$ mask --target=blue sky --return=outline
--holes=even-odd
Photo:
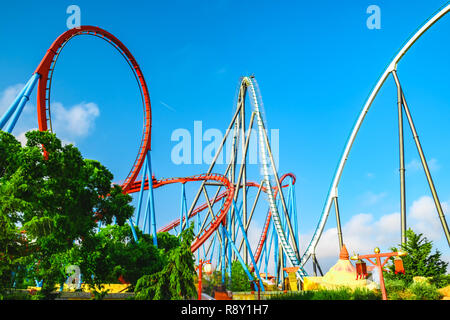
[[[364,102],[382,71],[404,41],[435,11],[446,2],[441,0],[417,1],[270,1],[185,1],[132,1],[122,2],[100,1],[26,1],[4,4],[0,13],[0,95],[0,112],[4,110],[9,99],[27,81],[54,39],[66,29],[67,7],[74,3],[81,8],[81,23],[98,26],[111,32],[129,48],[141,66],[148,83],[152,105],[152,161],[156,177],[188,176],[206,171],[207,165],[175,165],[171,160],[171,151],[175,144],[170,138],[174,130],[181,128],[193,131],[194,121],[202,121],[204,130],[211,128],[225,130],[233,114],[236,89],[241,76],[255,73],[262,95],[268,127],[280,130],[280,173],[293,172],[297,177],[296,193],[302,247],[307,244],[317,224],[337,164],[346,140]],[[55,121],[55,131],[66,141],[75,143],[87,158],[98,159],[112,170],[118,182],[126,176],[136,155],[142,128],[142,111],[138,89],[131,73],[121,57],[105,43],[94,38],[82,37],[69,43],[58,61],[52,89],[52,104],[59,116]],[[344,227],[344,239],[350,251],[366,252],[379,245],[383,251],[400,242],[400,231],[396,226],[399,208],[398,152],[396,90],[391,77],[384,86],[366,118],[350,154],[339,188],[341,216]],[[450,118],[449,49],[450,17],[445,17],[419,40],[401,62],[398,71],[444,210],[450,210],[450,150],[447,146],[450,136],[447,125]],[[450,252],[432,204],[429,191],[409,129],[405,122],[405,137],[408,225],[433,240],[449,262]],[[178,216],[179,186],[155,191],[159,227]],[[331,214],[318,253],[327,267],[336,260],[335,219]],[[37,126],[34,95],[14,131],[16,135]],[[374,4],[381,8],[381,30],[368,30],[366,9]]]

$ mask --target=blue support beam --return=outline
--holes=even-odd
[[[137,243],[139,243],[135,228],[133,222],[131,218],[130,217],[129,221],[131,228],[134,240]]]
[[[230,235],[229,234],[226,230],[224,226],[222,224],[222,228],[224,233],[228,240],[228,242],[235,253],[244,270],[248,277],[250,281],[253,281],[254,280],[245,263],[239,253],[239,251],[238,249],[233,242]],[[256,284],[253,283],[256,291],[257,289]],[[263,285],[261,289],[264,290],[264,289]],[[230,280],[231,278],[231,273],[230,275]]]
[[[136,213],[136,217],[135,224],[139,227],[140,214],[141,212],[142,202],[145,184],[145,182],[147,174],[147,161],[144,161],[143,169],[142,172],[142,176],[141,185],[139,193],[138,202]]]
[[[225,284],[226,263],[226,243],[225,239],[226,239],[225,233],[223,229],[221,229],[222,235],[222,249],[221,247],[222,252],[221,256],[222,260],[221,267],[222,280],[222,284]]]
[[[17,105],[14,109],[14,113],[12,116],[12,118],[9,123],[5,130],[6,132],[11,133],[15,126],[15,125],[21,114],[27,101],[29,100],[29,97],[34,87],[38,80],[39,80],[40,76],[39,74],[35,73],[31,78],[27,84],[25,89]],[[7,112],[8,113],[9,109]]]
[[[275,270],[274,274],[278,276],[277,271],[277,269],[278,253],[279,255],[278,250],[279,249],[278,242],[278,235],[276,232],[275,228],[275,224],[273,224],[274,243],[274,264]],[[276,282],[278,286],[278,284],[279,280],[277,276]]]
[[[153,186],[152,176],[151,157],[151,153],[148,149],[146,158],[148,174],[149,188],[149,193],[147,207],[149,207],[150,213],[151,229],[151,233],[153,236],[153,243],[157,248],[157,238],[156,223],[156,219],[154,203]]]
[[[291,180],[292,196],[293,194],[292,199],[293,217],[295,226],[294,227],[295,234],[295,238],[297,242],[297,247],[300,248],[299,239],[298,221],[297,210],[296,200],[295,187],[292,183],[292,181]]]
[[[185,183],[182,183],[181,188],[181,192],[180,211],[180,225],[179,223],[180,229],[180,234],[183,230],[183,218],[185,214],[186,203],[185,188]],[[188,218],[187,214],[185,218],[186,220],[186,226],[188,226]]]
[[[213,254],[214,252],[215,246],[217,235],[217,233],[216,233],[213,239],[212,247],[211,250],[211,254],[209,259],[211,262],[213,258]]]
[[[242,233],[243,237],[248,249],[248,252],[255,270],[257,277],[260,283],[261,290],[264,291],[264,286],[261,278],[260,275],[259,269],[256,262],[254,258],[254,256],[251,250],[251,247],[246,234],[241,218],[239,212],[236,207],[234,200],[233,199],[233,204],[235,211],[235,215]]]
[[[9,120],[10,118],[17,109],[18,106],[22,99],[25,95],[28,88],[33,84],[33,86],[40,76],[39,74],[33,74],[33,75],[16,97],[15,99],[7,110],[3,115],[0,120],[0,128],[2,131],[4,127]],[[30,90],[27,95],[28,98],[31,92]]]
[[[227,250],[228,266],[228,270],[229,281],[231,281],[232,263],[232,251],[230,242],[231,236],[227,243]],[[231,217],[229,217],[227,220],[227,226],[228,230],[231,230]],[[227,214],[230,216],[230,212]],[[228,234],[227,232],[226,235]],[[226,232],[226,229],[225,230]]]

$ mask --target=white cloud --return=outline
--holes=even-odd
[[[54,131],[64,144],[75,144],[73,139],[85,137],[91,133],[95,126],[95,120],[100,114],[99,106],[92,102],[83,102],[66,109],[62,103],[58,102],[53,102],[51,106],[52,118],[52,123]],[[34,101],[34,94],[27,103],[21,115],[14,128],[13,133],[22,144],[26,143],[25,132],[36,129],[37,121],[37,113],[35,104],[31,103]],[[24,86],[24,84],[15,84],[4,89],[0,94],[0,117],[4,114]]]
[[[400,242],[400,237],[399,233],[400,227],[400,222],[396,222],[399,218],[399,214],[395,213],[383,216],[379,219],[375,220],[373,215],[368,213],[363,213],[352,216],[346,223],[342,225],[343,241],[350,255],[358,253],[363,254],[372,253],[375,247],[379,247],[383,251],[387,250]],[[335,264],[339,257],[339,246],[337,234],[337,230],[335,227],[324,230],[316,249],[316,255],[321,266],[323,272],[327,272],[331,266]],[[307,271],[311,273],[312,268],[309,265]]]
[[[395,213],[384,215],[377,221],[375,223],[375,227],[383,233],[386,233],[391,234],[399,231],[400,229],[400,213],[396,212]]]
[[[385,192],[377,193],[371,192],[373,191],[368,191],[362,195],[362,203],[363,201],[364,205],[368,205],[368,206],[376,204],[381,200],[386,197],[387,193]]]
[[[22,84],[17,84],[8,87],[2,91],[0,98],[0,113],[3,114],[8,108],[14,100],[18,94],[23,88],[26,85]]]
[[[413,229],[418,233],[422,233],[431,240],[439,240],[442,236],[443,232],[439,217],[433,199],[429,196],[421,196],[418,200],[414,201],[409,211],[409,214],[411,225],[413,225]],[[446,202],[440,202],[445,215],[447,216],[449,210],[449,204]]]
[[[405,165],[406,170],[411,171],[417,171],[422,167],[421,162],[417,159],[413,159]]]
[[[21,133],[16,136],[16,139],[23,145],[21,146],[25,146],[27,142],[27,139],[25,135],[27,131],[25,131]],[[37,130],[37,128],[31,128],[33,129],[29,129],[32,130]]]
[[[7,111],[14,100],[25,85],[23,84],[16,84],[11,86],[10,86],[3,90],[0,95],[0,118]],[[15,126],[15,131],[27,131],[27,128],[31,126],[31,121],[37,122],[36,116],[33,117],[33,111],[36,107],[29,100],[25,106],[20,117]]]
[[[439,170],[441,168],[440,164],[437,159],[433,158],[432,158],[428,161],[427,162],[430,170],[435,171]]]
[[[414,172],[418,171],[423,170],[423,167],[421,162],[419,159],[415,158],[416,159],[413,159],[405,165],[406,170]],[[432,158],[428,160],[427,161],[428,166],[431,171],[436,171],[438,170],[442,167],[436,158]]]
[[[346,246],[350,254],[355,253],[371,253],[375,247],[379,247],[382,251],[398,245],[401,241],[400,228],[400,213],[397,212],[384,215],[376,219],[371,213],[363,213],[352,216],[347,222],[342,225],[343,239]],[[441,223],[438,217],[434,202],[432,198],[428,196],[423,196],[414,201],[407,211],[407,227],[412,229],[417,233],[421,233],[430,240],[436,241],[444,239]],[[323,269],[327,270],[337,261],[339,253],[339,249],[337,233],[337,229],[335,227],[324,230],[316,249],[316,254]],[[450,208],[449,202],[440,202],[445,213],[447,216]],[[310,239],[311,235],[308,237],[304,236],[303,239]],[[302,243],[305,246],[309,243]]]
[[[54,131],[58,136],[59,134],[63,137],[84,137],[91,133],[95,126],[95,119],[101,114],[97,104],[91,102],[87,103],[84,102],[67,109],[59,102],[52,103],[52,122]]]

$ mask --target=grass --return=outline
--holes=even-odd
[[[338,288],[340,289],[328,290],[302,291],[295,293],[281,294],[270,298],[270,300],[381,300],[381,296],[380,294],[364,288],[364,289],[357,288],[353,290],[346,288]]]
[[[385,280],[386,288],[389,300],[440,300],[442,297],[437,288],[436,285],[425,282],[416,282],[408,283],[403,280]]]
[[[347,288],[341,288],[333,290],[326,290],[304,291],[293,293],[282,294],[271,297],[270,300],[381,300],[381,294],[364,288],[352,290]],[[402,280],[388,280],[385,282],[388,299],[391,300],[440,300],[442,296],[439,292],[437,287],[433,284],[422,282],[407,283]]]

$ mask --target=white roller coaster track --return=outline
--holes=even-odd
[[[250,100],[254,110],[258,127],[259,147],[261,158],[261,163],[263,174],[263,182],[267,190],[268,201],[276,231],[283,249],[292,265],[295,267],[300,267],[297,272],[297,276],[301,279],[306,275],[305,271],[300,266],[300,262],[294,249],[288,240],[283,229],[281,221],[276,203],[270,178],[269,166],[273,165],[269,163],[268,156],[269,150],[266,150],[266,139],[267,135],[260,109],[260,103],[261,99],[256,90],[257,86],[255,79],[248,77],[243,77],[241,84],[241,86],[247,86],[250,90]],[[273,168],[275,173],[276,168]]]
[[[300,261],[300,265],[303,266],[314,252],[319,241],[327,220],[334,198],[337,197],[337,190],[339,182],[353,143],[367,113],[378,93],[389,75],[394,71],[396,71],[398,63],[419,38],[430,28],[450,11],[450,4],[447,3],[440,9],[429,19],[418,30],[406,43],[399,51],[381,76],[368,98],[354,126],[350,136],[347,142],[334,176],[320,220],[313,236],[305,252]]]

